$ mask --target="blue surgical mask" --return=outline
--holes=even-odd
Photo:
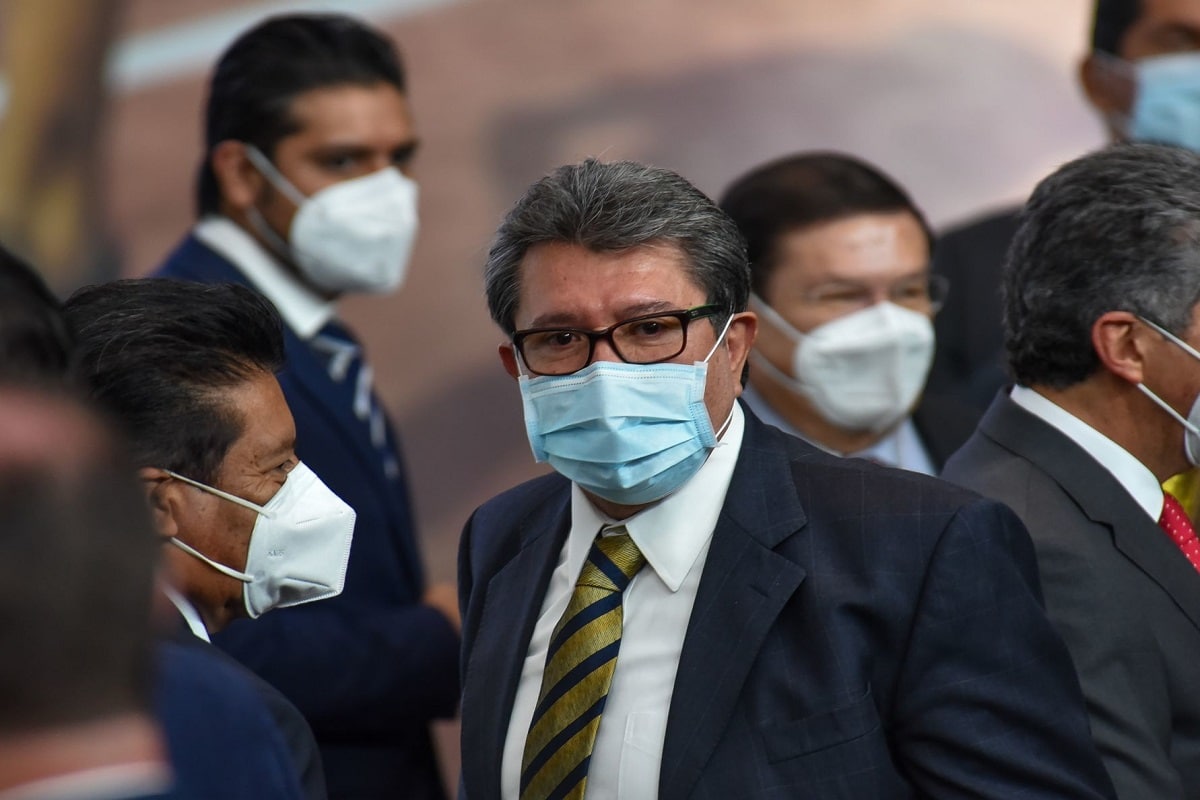
[[[640,505],[656,501],[674,492],[699,470],[718,440],[704,402],[708,361],[719,346],[731,322],[732,316],[705,359],[690,365],[667,363],[645,365],[598,361],[578,372],[561,376],[519,376],[528,438],[536,461],[549,463],[555,470],[595,496],[623,505]]]
[[[1200,52],[1186,52],[1142,59],[1135,63],[1136,94],[1127,130],[1128,137],[1133,140],[1174,145],[1200,152]]]

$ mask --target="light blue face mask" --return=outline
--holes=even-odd
[[[1136,80],[1136,93],[1127,132],[1129,139],[1178,146],[1200,152],[1200,53],[1186,52],[1142,59],[1134,65]]]
[[[674,492],[700,469],[717,440],[704,400],[708,361],[726,335],[732,316],[704,360],[690,365],[666,363],[642,365],[619,362],[596,362],[578,372],[562,376],[519,376],[528,438],[536,461],[550,463],[555,470],[595,496],[623,505],[639,505],[653,502]]]

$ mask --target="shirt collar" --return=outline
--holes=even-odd
[[[1112,475],[1153,520],[1157,521],[1161,515],[1164,500],[1162,488],[1154,474],[1128,451],[1057,404],[1030,388],[1015,385],[1009,394],[1014,403],[1058,430],[1077,444]]]
[[[752,386],[747,386],[743,393],[744,400],[763,421],[803,440],[819,449],[836,456],[865,458],[886,465],[931,475],[935,474],[936,470],[910,414],[885,436],[864,450],[850,453],[837,452],[818,442],[811,440],[786,420],[754,390]]]
[[[195,225],[192,232],[196,238],[234,264],[261,293],[274,304],[287,326],[302,339],[309,339],[335,316],[335,304],[316,293],[280,264],[278,260],[244,229],[227,217],[209,214]]]
[[[597,532],[605,525],[623,525],[664,584],[673,592],[677,591],[707,545],[716,526],[740,451],[744,432],[744,414],[736,401],[728,428],[697,473],[675,492],[657,503],[620,522],[612,519],[595,508],[576,484],[572,485],[572,530]],[[594,535],[573,537],[568,547],[591,547]],[[582,564],[586,554],[577,560]]]
[[[162,589],[164,593],[177,609],[194,635],[198,638],[211,643],[210,635],[199,613],[191,603],[181,594],[171,587],[163,585]]]

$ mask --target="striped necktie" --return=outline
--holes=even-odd
[[[616,664],[621,639],[623,591],[646,561],[623,525],[602,533],[594,542],[564,614],[552,632],[541,688],[523,753],[520,786],[520,800],[543,800],[584,797],[590,758]]]
[[[373,391],[373,369],[364,360],[361,346],[346,329],[335,321],[326,324],[309,342],[313,350],[324,356],[330,379],[336,384],[354,387],[350,410],[356,419],[366,426],[368,436],[372,445],[379,454],[386,476],[390,479],[396,479],[400,473],[399,465],[393,452],[387,442],[385,414]]]

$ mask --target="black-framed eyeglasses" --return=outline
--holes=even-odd
[[[621,321],[603,330],[554,327],[519,330],[512,334],[512,341],[528,371],[538,375],[567,375],[583,369],[591,362],[596,343],[601,340],[606,341],[622,361],[634,364],[653,364],[671,359],[683,352],[687,345],[687,332],[690,321],[720,314],[723,308],[715,303],[684,310],[653,313]]]

